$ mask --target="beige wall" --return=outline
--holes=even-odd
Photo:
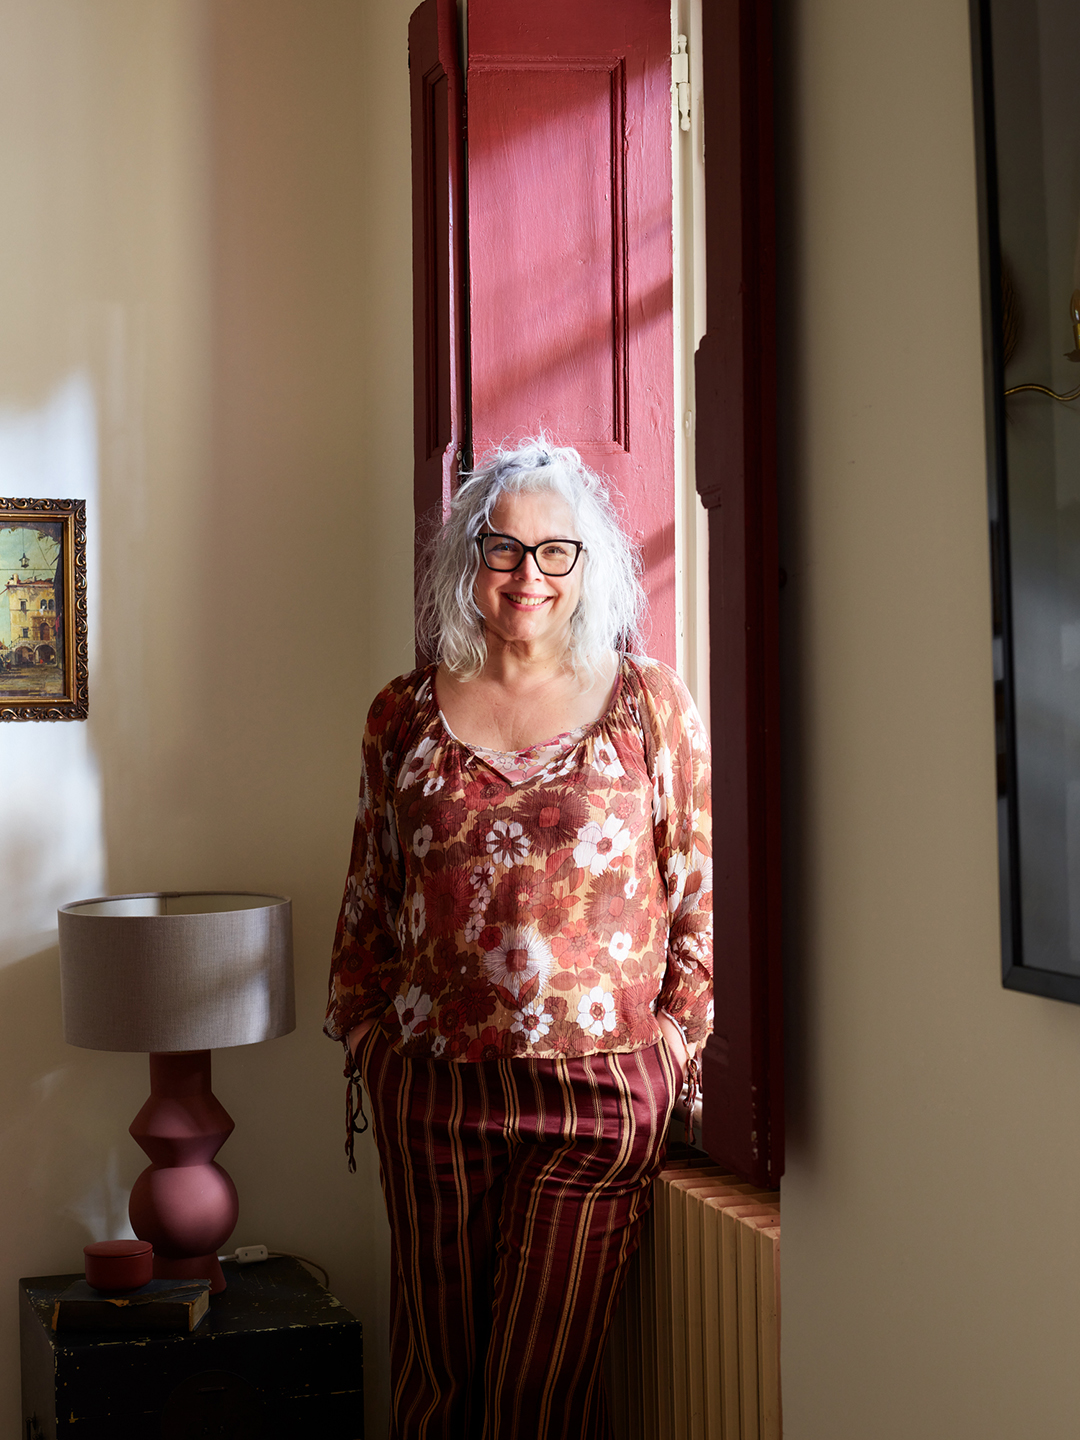
[[[790,757],[791,1138],[783,1201],[785,1434],[792,1440],[1054,1440],[1075,1435],[1080,1408],[1080,1259],[1072,1213],[1080,1182],[1080,1009],[1001,990],[999,980],[991,672],[971,88],[966,0],[793,0],[783,20],[784,168],[785,373]]]
[[[146,1059],[73,1050],[60,1037],[54,908],[68,898],[146,888],[268,888],[295,898],[299,1029],[287,1039],[215,1055],[215,1088],[238,1124],[221,1157],[241,1189],[241,1220],[233,1241],[301,1252],[328,1266],[336,1290],[367,1322],[370,1433],[385,1405],[386,1233],[369,1146],[355,1178],[345,1172],[340,1053],[319,1035],[329,946],[347,858],[364,709],[377,686],[409,664],[411,623],[411,373],[407,74],[404,49],[409,0],[0,0],[0,495],[85,495],[90,505],[91,717],[87,724],[3,726],[0,738],[0,1292],[0,1436],[19,1434],[15,1278],[78,1268],[86,1241],[118,1233],[141,1155],[125,1131],[147,1091]]]

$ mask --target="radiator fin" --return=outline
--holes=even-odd
[[[780,1347],[780,1193],[756,1188],[701,1157],[669,1162],[656,1182],[653,1207],[612,1328],[605,1359],[609,1405],[615,1440],[781,1440]]]

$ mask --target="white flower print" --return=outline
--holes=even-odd
[[[405,996],[397,996],[394,1003],[402,1030],[402,1039],[408,1041],[418,1029],[426,1028],[426,1022],[432,1008],[432,998],[421,993],[420,987],[413,985]]]
[[[530,926],[505,926],[502,932],[502,944],[483,955],[484,967],[491,981],[517,996],[524,985],[538,977],[541,988],[546,982],[554,963],[550,949],[537,930]]]
[[[614,746],[609,741],[601,740],[595,746],[593,756],[593,766],[600,775],[613,779],[624,777],[625,772]]]
[[[466,939],[470,944],[476,939],[483,927],[482,917],[491,898],[491,886],[494,876],[494,865],[489,861],[474,866],[468,881],[476,893],[470,901],[470,917],[466,927]]]
[[[436,740],[430,736],[423,739],[409,757],[400,775],[399,788],[406,789],[415,784],[426,775],[430,767],[432,754],[436,746]]]
[[[686,972],[692,972],[697,966],[710,960],[712,955],[712,918],[710,915],[699,930],[681,935],[671,949],[670,959]]]
[[[566,757],[561,759],[557,765],[550,769],[549,774],[552,779],[561,778],[572,774],[576,771],[578,763],[576,749],[573,749],[567,753]]]
[[[515,1019],[511,1026],[511,1033],[524,1033],[526,1040],[530,1043],[534,1043],[548,1033],[554,1017],[548,1013],[535,1009],[523,1013]]]
[[[445,782],[445,776],[441,776],[431,777],[425,781],[423,792],[425,796],[430,796],[443,789]]]
[[[486,847],[495,865],[514,865],[525,859],[530,849],[530,841],[523,833],[523,827],[519,822],[495,820],[486,838]]]
[[[368,813],[372,808],[372,794],[366,767],[362,774],[360,792],[357,811],[357,818],[361,820],[365,819]]]
[[[675,864],[674,856],[668,864],[669,909],[673,919],[681,919],[701,908],[703,898],[711,894],[713,886],[713,863],[710,857],[704,856],[695,848],[689,857],[679,856],[679,863]],[[690,882],[699,876],[698,885],[691,890]],[[672,889],[673,884],[677,890]]]
[[[626,932],[615,932],[608,943],[608,951],[614,961],[620,963],[628,957],[632,941],[632,935]]]
[[[343,906],[345,927],[348,932],[355,935],[361,911],[361,901],[362,887],[357,881],[356,877],[351,875],[347,881]]]
[[[431,1047],[431,1054],[434,1058],[438,1058],[444,1051],[447,1041],[447,1036],[440,1034],[436,1038]]]
[[[425,901],[423,893],[413,895],[409,902],[409,927],[413,941],[418,942],[423,934],[425,927]]]
[[[675,851],[668,855],[664,872],[667,891],[669,912],[673,915],[680,907],[686,882],[688,865],[687,858],[683,852]]]
[[[627,899],[633,899],[639,887],[640,881],[639,877],[635,874],[631,874],[624,884],[624,893]]]
[[[589,870],[593,876],[599,875],[624,853],[631,844],[630,831],[617,815],[609,815],[601,825],[591,820],[578,831],[578,843],[573,852],[574,864]]]
[[[470,885],[478,891],[486,891],[490,899],[490,887],[494,879],[494,865],[489,861],[484,861],[474,866],[470,874],[469,881]]]
[[[598,986],[579,999],[577,1022],[582,1030],[596,1038],[602,1038],[605,1032],[610,1032],[616,1028],[616,1020],[613,996]]]
[[[418,858],[424,858],[429,851],[433,837],[433,831],[431,825],[425,825],[420,827],[415,831],[412,844],[413,852]]]
[[[691,856],[691,868],[700,871],[701,879],[698,895],[710,894],[713,889],[713,861],[711,857],[702,854],[696,847]]]

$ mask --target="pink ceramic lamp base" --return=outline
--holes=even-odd
[[[213,1157],[234,1129],[234,1122],[211,1091],[210,1050],[149,1055],[151,1094],[130,1127],[130,1133],[153,1162],[138,1178],[130,1196],[129,1216],[136,1235],[154,1246],[154,1277],[176,1279],[209,1278],[214,1294],[226,1287],[217,1254],[235,1227],[240,1206],[233,1181]]]

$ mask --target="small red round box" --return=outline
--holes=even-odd
[[[153,1248],[150,1242],[135,1239],[96,1242],[84,1247],[86,1282],[97,1290],[134,1290],[150,1282],[153,1276]]]

